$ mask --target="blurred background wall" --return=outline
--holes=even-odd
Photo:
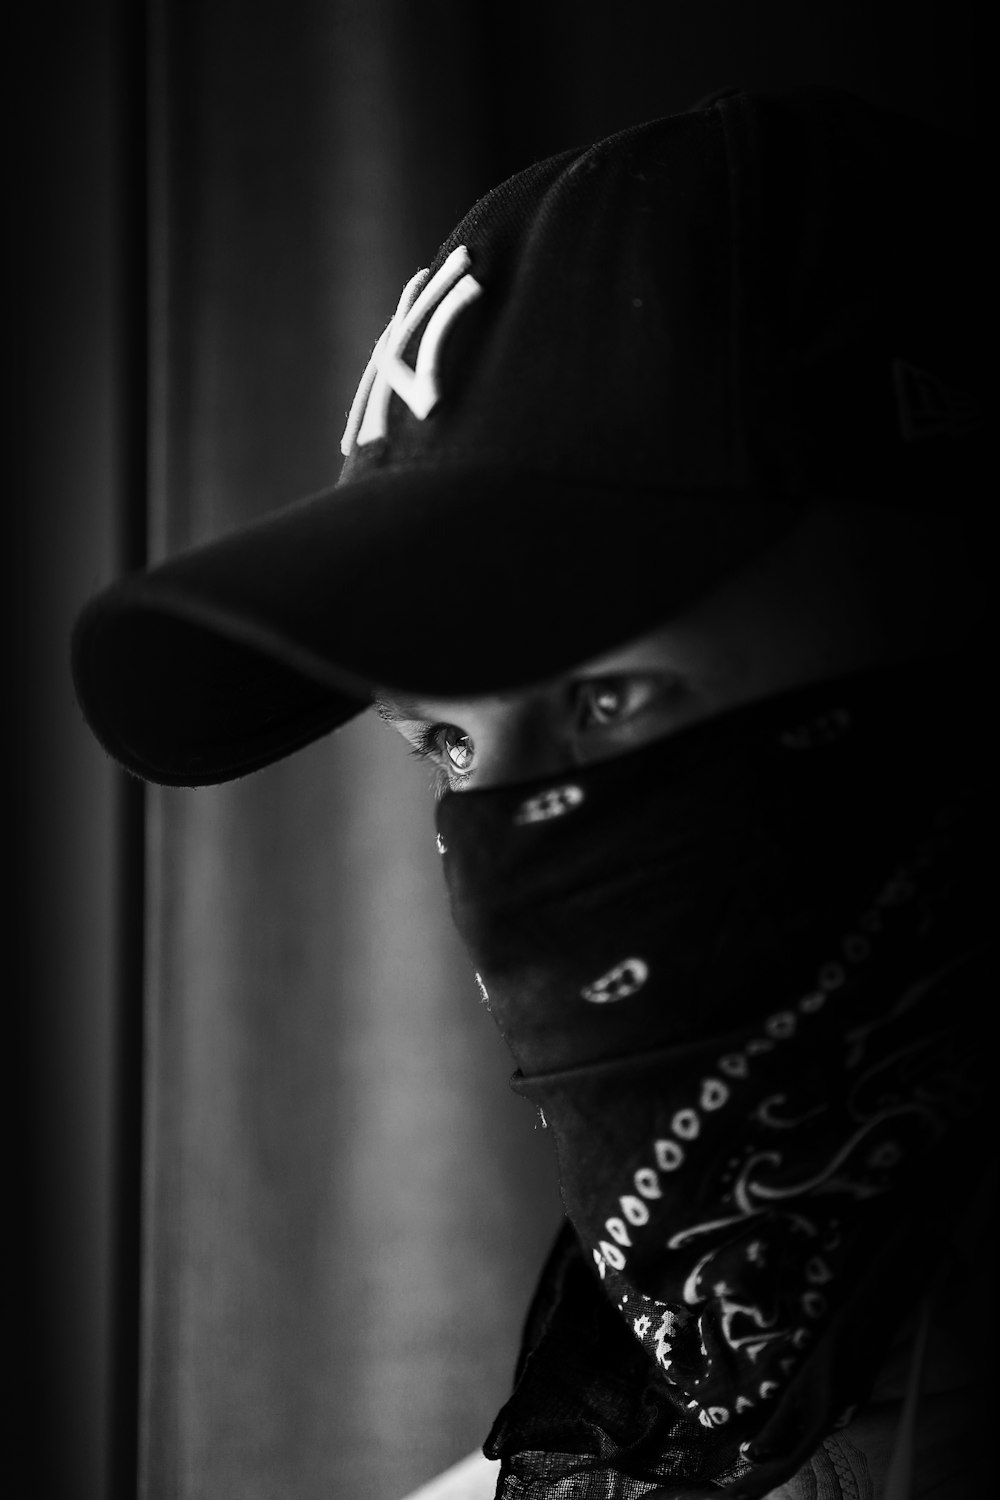
[[[547,1140],[530,1108],[506,1089],[510,1066],[447,921],[425,776],[368,716],[329,740],[229,788],[147,792],[111,767],[83,728],[66,671],[69,626],[84,597],[122,569],[159,558],[335,480],[344,416],[367,356],[406,282],[480,193],[533,159],[692,103],[718,86],[833,82],[966,130],[978,117],[977,11],[971,3],[700,0],[480,4],[450,0],[189,0],[88,4],[35,11],[15,52],[27,86],[14,134],[24,205],[16,217],[18,499],[8,518],[10,643],[15,684],[11,1010],[24,1041],[26,1204],[26,1353],[14,1381],[30,1415],[37,1494],[115,1500],[139,1492],[150,1500],[395,1500],[481,1443],[507,1393],[525,1305],[561,1215]],[[425,577],[413,591],[446,588],[474,631],[475,580]]]

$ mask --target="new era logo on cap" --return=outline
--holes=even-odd
[[[982,408],[975,398],[963,391],[949,386],[927,371],[897,359],[892,362],[901,434],[907,443],[941,436],[961,438],[976,432],[984,419]]]
[[[482,287],[469,272],[471,260],[466,246],[459,246],[450,254],[429,282],[427,268],[417,273],[404,287],[395,315],[377,343],[356,391],[341,444],[341,452],[347,457],[356,443],[359,447],[386,435],[389,398],[394,390],[419,420],[426,418],[440,399],[438,380],[438,357],[443,340],[461,311],[481,294]],[[414,368],[405,363],[401,354],[427,313],[431,314],[419,343]]]

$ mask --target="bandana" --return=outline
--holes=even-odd
[[[512,1085],[536,1105],[553,1136],[568,1227],[557,1245],[530,1316],[514,1392],[485,1449],[502,1460],[503,1496],[636,1496],[666,1485],[665,1493],[759,1496],[786,1479],[869,1392],[887,1348],[941,1255],[949,1224],[974,1189],[986,1062],[975,1006],[982,989],[985,898],[975,865],[986,755],[948,673],[922,669],[865,674],[760,702],[557,780],[443,796],[437,823],[455,922],[474,960],[481,991],[518,1064]]]

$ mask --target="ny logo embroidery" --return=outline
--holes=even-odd
[[[419,420],[424,420],[439,402],[438,361],[442,341],[461,311],[481,294],[483,288],[469,272],[471,260],[466,246],[458,246],[429,281],[427,268],[417,273],[405,286],[394,316],[377,343],[357,389],[340,446],[346,457],[356,443],[359,447],[386,435],[390,396],[394,390]],[[419,324],[433,310],[422,335],[413,369],[403,361],[402,353]]]
[[[982,406],[974,395],[946,384],[931,373],[913,366],[899,359],[894,359],[892,368],[896,391],[900,430],[904,441],[913,442],[928,438],[947,436],[960,439],[978,431],[983,426],[984,414]]]

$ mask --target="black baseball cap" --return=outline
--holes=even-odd
[[[479,200],[407,289],[364,374],[345,430],[343,468],[335,486],[109,586],[82,610],[72,638],[74,683],[86,720],[108,752],[132,773],[161,784],[208,785],[250,773],[337,728],[370,703],[374,690],[459,697],[542,682],[672,617],[782,533],[817,498],[943,510],[969,496],[983,446],[983,237],[976,228],[984,194],[967,139],[832,88],[802,88],[770,93],[726,91],[708,103],[535,163]]]

